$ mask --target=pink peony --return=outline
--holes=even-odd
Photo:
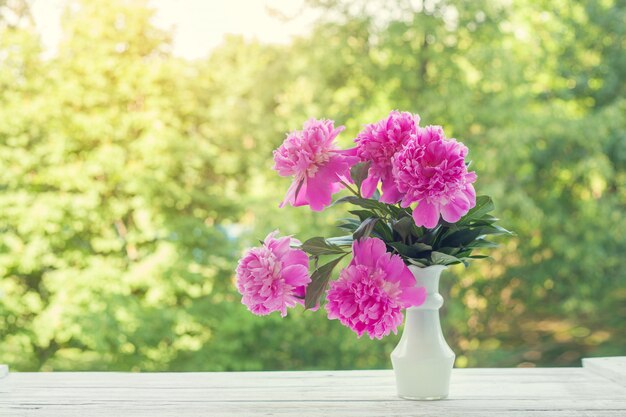
[[[369,337],[381,339],[392,331],[397,334],[397,328],[403,321],[402,308],[421,305],[426,300],[426,290],[422,287],[416,287],[415,279],[400,257],[387,252],[385,243],[376,237],[353,242],[353,258],[350,264],[341,271],[339,279],[331,283],[327,293],[327,301],[326,308],[329,319],[339,319],[342,324],[348,326],[360,337],[364,333],[368,333]]]
[[[468,151],[467,147],[453,139],[446,140],[441,126],[429,126],[425,128],[419,128],[417,136],[406,144],[402,151],[393,158],[393,173],[399,191],[404,194],[401,205],[406,207],[415,202],[419,203],[413,211],[413,217],[417,226],[432,228],[438,224],[440,214],[446,222],[455,223],[474,206],[476,201],[475,191],[472,184],[476,179],[476,173],[467,171],[465,157]]]
[[[286,316],[288,307],[293,307],[298,303],[302,304],[306,287],[311,280],[308,273],[309,267],[308,257],[302,250],[290,248],[290,244],[298,241],[289,237],[276,238],[278,231],[268,234],[261,246],[248,250],[240,260],[236,271],[237,279],[237,287],[242,296],[242,303],[246,305],[253,314],[260,315],[266,315],[274,311],[280,311],[282,317]]]
[[[332,203],[332,195],[343,188],[341,181],[349,178],[349,171],[352,164],[356,162],[357,158],[349,155],[346,151],[337,149],[334,139],[345,127],[334,128],[334,122],[330,120],[321,120],[311,119],[304,124],[303,130],[291,132],[280,147],[274,151],[274,169],[282,176],[292,176],[294,180],[288,191],[286,196],[280,207],[288,203],[295,206],[309,205],[312,210],[319,211]]]
[[[371,161],[367,179],[362,184],[362,195],[367,198],[371,197],[378,186],[378,181],[382,182],[382,193],[380,201],[387,203],[395,204],[403,197],[397,188],[392,175],[392,157],[408,142],[410,138],[416,135],[420,119],[418,115],[406,112],[392,111],[387,118],[366,126],[358,135],[355,140],[357,144],[356,153],[361,161]]]

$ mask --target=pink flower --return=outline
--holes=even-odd
[[[392,157],[408,142],[410,138],[416,135],[420,117],[407,112],[392,111],[387,118],[366,126],[358,135],[355,141],[357,145],[357,154],[361,161],[371,161],[367,179],[362,184],[362,195],[367,198],[371,197],[376,189],[379,181],[382,182],[382,193],[380,201],[387,203],[395,204],[403,197],[397,188],[392,175]]]
[[[334,122],[330,120],[321,120],[311,119],[304,124],[303,130],[291,132],[280,147],[274,151],[274,169],[282,176],[292,176],[294,180],[288,191],[286,196],[280,207],[288,203],[295,206],[309,205],[312,210],[319,211],[332,203],[332,195],[344,187],[339,181],[348,179],[351,165],[356,162],[357,158],[349,155],[346,151],[337,149],[334,139],[345,127],[334,128]]]
[[[419,203],[413,211],[413,217],[417,226],[432,228],[438,224],[440,214],[446,222],[455,223],[474,206],[476,201],[475,191],[472,184],[476,179],[476,173],[468,172],[465,163],[465,157],[468,151],[467,147],[453,139],[446,140],[441,126],[429,126],[425,128],[419,128],[417,136],[406,144],[402,151],[393,158],[393,173],[399,191],[404,194],[401,204],[405,208],[415,202]]]
[[[369,337],[381,339],[392,331],[397,334],[397,328],[403,321],[402,308],[421,305],[426,300],[426,290],[422,287],[416,287],[415,279],[400,257],[387,252],[385,243],[376,237],[353,242],[353,259],[349,265],[341,271],[339,279],[331,283],[327,293],[327,301],[326,308],[329,319],[339,319],[342,324],[352,329],[359,337],[368,332]]]
[[[308,257],[302,250],[289,248],[292,242],[300,243],[290,237],[275,238],[278,233],[276,230],[268,235],[261,246],[248,250],[240,260],[236,271],[237,279],[237,287],[242,296],[242,303],[246,305],[251,312],[257,315],[266,315],[274,311],[280,311],[282,317],[286,316],[288,307],[293,307],[298,303],[302,304],[306,287],[311,280],[308,273],[309,265]]]

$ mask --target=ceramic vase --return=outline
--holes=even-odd
[[[396,380],[398,395],[403,398],[414,400],[437,400],[446,398],[449,392],[450,378],[455,358],[455,355],[444,339],[440,323],[439,310],[443,304],[443,299],[438,290],[440,276],[446,266],[435,265],[423,268],[415,266],[408,266],[417,281],[417,286],[424,286],[427,291],[427,299],[420,307],[412,307],[407,309],[404,330],[398,344],[391,355]]]

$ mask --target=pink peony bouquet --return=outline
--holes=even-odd
[[[477,175],[469,169],[468,148],[454,139],[447,139],[441,126],[419,126],[420,116],[405,112],[393,111],[385,119],[365,126],[355,139],[355,148],[340,150],[335,141],[343,127],[334,128],[334,121],[309,119],[300,130],[289,133],[281,146],[274,151],[274,168],[280,175],[294,179],[281,205],[308,206],[317,212],[331,205],[344,204],[355,205],[350,218],[342,219],[338,227],[350,233],[339,237],[314,237],[302,242],[290,237],[279,237],[277,231],[269,234],[259,247],[248,250],[240,260],[236,271],[237,287],[243,297],[242,301],[253,314],[265,315],[278,310],[284,318],[288,308],[300,303],[307,309],[318,309],[325,295],[327,318],[338,320],[357,334],[379,339],[397,330],[402,321],[404,308],[422,305],[426,298],[426,290],[418,286],[408,266],[452,265],[486,257],[474,250],[496,246],[486,236],[511,233],[494,223],[498,220],[488,213],[495,207],[488,196],[476,196],[474,185]],[[332,270],[347,256],[351,257],[349,264],[339,272],[338,279],[331,282]],[[350,194],[333,201],[333,195],[346,189]]]

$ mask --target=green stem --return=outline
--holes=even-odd
[[[361,198],[361,197],[360,193],[354,190],[350,185],[343,181],[340,181],[344,186],[356,196]]]
[[[443,233],[444,227],[440,224],[438,224],[435,229],[436,231],[434,237],[432,246],[434,250],[439,244],[440,239],[441,241],[441,236]]]

